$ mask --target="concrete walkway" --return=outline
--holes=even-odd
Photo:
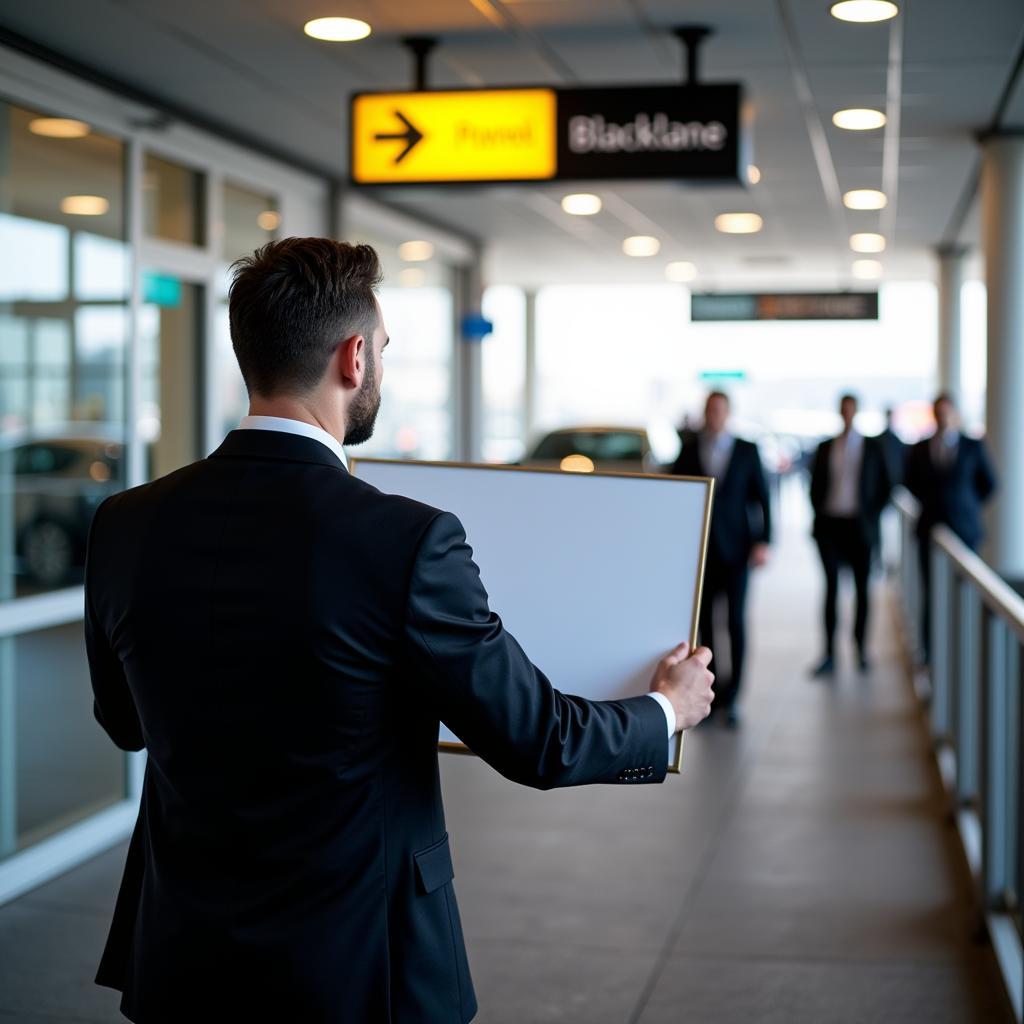
[[[599,787],[543,793],[516,788],[474,758],[447,756],[443,772],[458,894],[481,1008],[477,1024],[675,1024],[856,1024],[905,1022],[1002,1024],[1012,1020],[991,951],[971,941],[967,880],[911,689],[901,670],[890,595],[879,580],[870,643],[876,669],[867,678],[843,668],[832,683],[810,682],[805,672],[818,653],[819,573],[799,504],[789,496],[785,516],[793,525],[753,587],[750,672],[743,727],[737,732],[703,726],[687,738],[683,774],[660,787]],[[117,1021],[117,994],[91,985],[126,851],[123,845],[0,910],[0,1021]]]

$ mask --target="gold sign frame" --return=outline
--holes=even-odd
[[[403,465],[542,474],[558,474],[565,477],[590,478],[625,478],[684,482],[704,484],[706,488],[699,546],[697,578],[695,584],[692,620],[689,625],[688,640],[692,651],[698,644],[698,627],[702,597],[715,485],[714,477],[684,476],[671,474],[618,471],[567,472],[557,468],[453,461],[425,460],[403,460],[355,457],[349,460],[349,472],[357,477],[357,467],[361,464]],[[439,740],[438,749],[445,753],[476,755],[466,744]],[[680,774],[685,733],[680,733],[675,755],[668,767],[668,773]]]

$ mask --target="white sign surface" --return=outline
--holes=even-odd
[[[384,492],[403,495],[455,514],[461,520],[492,606],[533,662],[560,691],[597,700],[612,699],[646,693],[656,661],[680,641],[695,642],[712,486],[709,479],[617,474],[578,474],[516,468],[394,461],[354,460],[353,474]],[[443,749],[461,743],[444,725],[440,739]],[[670,756],[678,767],[678,749]]]

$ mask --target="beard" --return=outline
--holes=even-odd
[[[381,402],[381,395],[377,380],[374,354],[371,343],[367,348],[366,371],[363,384],[350,405],[347,427],[343,443],[347,446],[358,445],[367,441],[372,437]]]

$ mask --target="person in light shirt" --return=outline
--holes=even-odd
[[[817,544],[826,580],[824,612],[824,654],[811,673],[817,677],[830,676],[835,672],[836,656],[837,601],[840,569],[845,566],[852,570],[856,591],[856,611],[853,633],[858,667],[862,673],[870,669],[866,645],[870,601],[869,582],[872,552],[879,541],[879,519],[891,493],[891,482],[883,451],[876,438],[865,438],[853,426],[859,403],[854,395],[844,393],[838,406],[844,428],[837,437],[822,442],[817,451],[812,470],[810,493],[814,514],[813,534]]]
[[[961,434],[956,406],[950,393],[940,393],[933,402],[936,431],[913,446],[908,460],[905,484],[921,505],[917,528],[921,572],[924,589],[922,597],[923,635],[926,657],[929,645],[930,534],[933,527],[940,524],[947,526],[972,550],[977,549],[983,537],[982,506],[992,495],[996,487],[996,478],[984,441]]]

